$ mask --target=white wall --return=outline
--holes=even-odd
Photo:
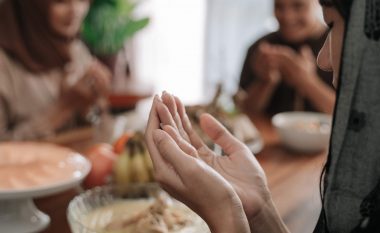
[[[223,82],[226,90],[233,93],[236,89],[242,64],[248,46],[263,34],[276,29],[276,24],[272,16],[272,10],[273,0],[143,0],[139,10],[140,15],[148,15],[152,18],[150,25],[136,36],[134,45],[136,50],[135,57],[136,68],[135,73],[138,78],[154,84],[156,93],[167,90],[177,95],[187,103],[194,103],[211,98],[214,93],[214,88],[217,83]]]
[[[205,89],[212,89],[218,83],[223,83],[224,89],[228,92],[233,93],[236,91],[242,66],[248,47],[262,35],[277,29],[277,23],[273,16],[273,0],[208,0],[207,23],[207,36],[206,47],[205,70]]]
[[[204,39],[206,4],[205,0],[144,0],[139,8],[141,15],[149,15],[151,18],[151,24],[135,38],[135,46],[137,51],[135,55],[136,69],[136,77],[146,81],[155,84],[155,91],[158,93],[163,90],[167,90],[178,96],[186,103],[191,103],[199,101],[202,97],[202,84],[203,77]]]

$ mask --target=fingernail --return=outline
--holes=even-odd
[[[163,123],[160,123],[160,128],[163,129],[164,125]]]
[[[155,94],[154,99],[156,101],[161,102],[161,99],[159,95],[157,94]]]

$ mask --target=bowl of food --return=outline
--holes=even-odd
[[[321,113],[307,112],[284,112],[275,115],[272,119],[272,124],[276,129],[283,144],[290,149],[299,152],[313,153],[318,152],[325,150],[328,146],[330,136],[332,121],[332,117],[329,115]]]
[[[183,204],[173,199],[167,194],[156,184],[135,184],[126,186],[102,186],[91,189],[77,196],[70,203],[67,212],[68,222],[73,233],[157,233],[206,233],[210,232],[206,224],[202,219]]]

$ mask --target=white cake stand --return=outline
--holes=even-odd
[[[9,233],[30,233],[39,232],[45,229],[50,224],[50,217],[38,210],[34,204],[33,198],[48,196],[54,194],[67,190],[76,186],[86,177],[90,170],[91,166],[89,162],[83,156],[76,154],[74,159],[78,165],[71,179],[58,183],[52,184],[48,186],[44,186],[20,190],[0,190],[0,232]]]

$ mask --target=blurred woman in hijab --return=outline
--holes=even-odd
[[[78,38],[78,34],[83,20],[90,6],[90,0],[4,0],[0,5],[0,140],[20,140],[39,139],[51,136],[59,132],[76,126],[85,120],[85,117],[90,110],[104,108],[104,100],[108,90],[110,75],[109,71],[92,57],[88,51]]]

